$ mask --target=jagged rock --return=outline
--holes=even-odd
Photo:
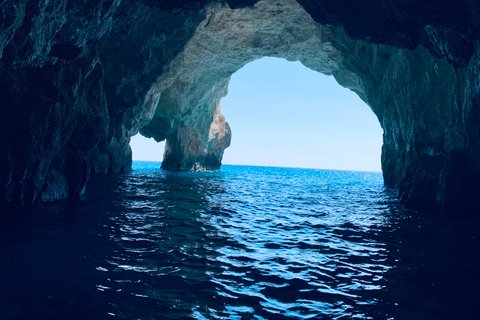
[[[466,173],[465,152],[459,149],[452,149],[449,153],[444,165],[440,173],[439,182],[436,199],[438,212],[444,215],[450,215],[455,214],[460,215],[464,215],[468,198],[468,191],[466,181]]]
[[[129,170],[131,163],[130,137],[139,132],[158,141],[167,140],[163,167],[170,170],[215,169],[220,166],[223,152],[230,144],[230,128],[220,112],[220,99],[226,95],[230,76],[247,63],[264,56],[298,60],[311,69],[334,76],[340,84],[356,92],[376,114],[384,131],[382,162],[385,183],[398,189],[402,201],[409,207],[452,214],[460,207],[462,211],[479,212],[480,202],[475,196],[480,190],[480,108],[479,103],[480,37],[480,4],[474,0],[447,1],[374,1],[368,4],[356,1],[316,0],[295,0],[165,1],[98,1],[86,8],[83,3],[65,0],[45,1],[4,1],[1,6],[0,41],[0,191],[3,200],[27,204],[58,199],[83,192],[91,172],[116,172]]]
[[[230,145],[231,139],[231,131],[229,126],[218,107],[214,112],[213,119],[211,123],[207,143],[205,139],[201,139],[200,134],[204,131],[190,127],[181,127],[176,129],[174,133],[170,135],[165,148],[164,159],[162,163],[162,168],[168,170],[182,171],[191,170],[215,170],[220,168],[224,150]]]

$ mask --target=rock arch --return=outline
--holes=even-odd
[[[32,4],[9,2],[2,8],[1,43],[1,93],[4,103],[1,120],[0,187],[6,201],[28,204],[57,199],[82,192],[91,172],[116,172],[130,169],[131,164],[130,137],[139,131],[145,136],[167,141],[164,164],[167,169],[183,170],[220,167],[223,150],[230,144],[230,130],[219,109],[220,99],[226,94],[229,77],[246,63],[264,56],[298,60],[311,69],[334,76],[339,83],[357,93],[375,113],[384,131],[382,162],[385,183],[398,189],[400,198],[409,207],[446,213],[480,208],[475,196],[480,189],[478,102],[479,29],[473,18],[480,8],[473,2],[463,1],[452,11],[446,1],[431,11],[427,1],[416,3],[415,10],[399,1],[364,7],[353,1],[340,4],[334,1],[280,0],[208,2],[190,1],[101,1],[89,10],[83,10],[82,5],[62,0]]]

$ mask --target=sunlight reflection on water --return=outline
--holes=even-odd
[[[187,173],[169,173],[155,168],[152,163],[135,163],[135,171],[124,175],[95,177],[83,200],[53,204],[33,212],[30,225],[23,240],[13,237],[2,246],[3,264],[1,313],[4,319],[59,319],[74,314],[90,319],[121,318],[134,319],[416,319],[474,319],[480,312],[474,301],[478,295],[478,257],[471,257],[470,252],[478,252],[479,246],[474,237],[478,232],[474,224],[454,223],[431,217],[427,219],[401,208],[389,190],[383,186],[381,174],[375,173],[298,169],[226,166],[219,172]],[[13,279],[24,279],[22,288]]]

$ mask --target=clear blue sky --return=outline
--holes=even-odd
[[[283,59],[273,58],[264,58],[250,63],[233,75],[230,82],[228,95],[221,100],[222,111],[232,130],[232,145],[225,151],[223,163],[230,164],[315,168],[370,171],[381,171],[380,160],[382,140],[382,131],[376,117],[370,109],[356,94],[340,86],[332,76],[326,76],[305,67],[299,62],[289,62]],[[150,139],[134,136],[131,143],[134,160],[162,161],[164,143],[159,144]]]

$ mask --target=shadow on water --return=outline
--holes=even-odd
[[[210,194],[224,192],[219,185],[213,185],[200,176],[192,179],[192,174],[135,171],[129,175],[96,176],[91,183],[88,191],[83,199],[69,200],[27,210],[14,207],[4,212],[0,253],[2,259],[0,277],[0,319],[104,319],[109,318],[132,319],[180,319],[191,318],[198,308],[206,308],[215,301],[216,284],[211,280],[215,273],[222,271],[215,248],[227,246],[239,247],[227,238],[217,235],[217,230],[206,221],[204,215],[212,210],[206,197]]]
[[[347,181],[342,173],[304,170],[230,167],[222,172],[192,173],[171,173],[141,167],[129,174],[94,177],[84,198],[56,203],[11,215],[6,212],[0,240],[0,317],[4,319],[351,319],[480,319],[479,230],[478,222],[448,221],[435,217],[421,217],[400,207],[389,192],[378,183],[378,177],[356,174]]]
[[[375,311],[388,315],[395,319],[429,319],[433,320],[450,319],[480,319],[480,274],[477,270],[480,266],[480,221],[454,220],[448,220],[433,216],[419,216],[415,213],[407,214],[403,211],[391,217],[388,228],[382,231],[379,241],[384,242],[389,252],[387,263],[393,266],[385,275],[385,287],[381,293],[382,299]],[[393,207],[392,211],[399,210]]]

